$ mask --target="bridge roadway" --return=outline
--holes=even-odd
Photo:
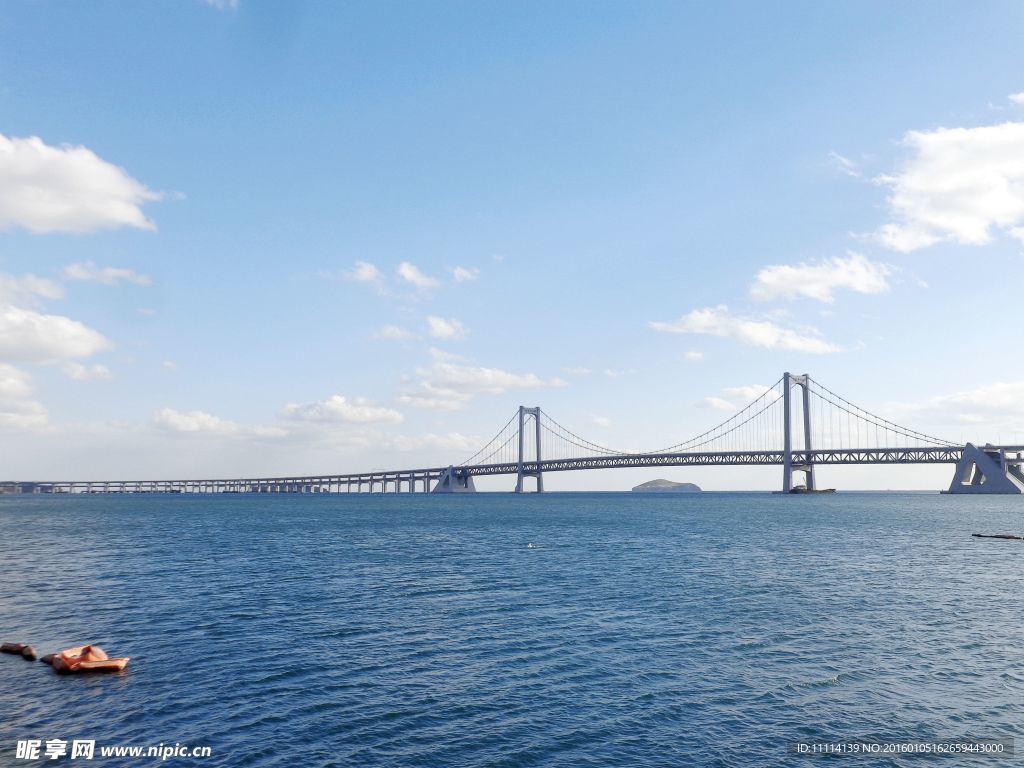
[[[347,474],[239,479],[93,481],[0,482],[0,493],[336,493],[367,492],[428,492],[445,473],[453,470],[459,477],[474,476],[518,475],[520,463],[514,461],[503,463]],[[531,471],[551,472],[617,468],[670,466],[783,466],[785,453],[780,450],[767,451],[741,451],[602,455],[524,462],[523,466]],[[954,464],[961,460],[964,448],[960,446],[937,447],[798,450],[791,451],[794,466],[914,464]]]

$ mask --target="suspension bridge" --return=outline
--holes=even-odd
[[[1024,494],[1024,445],[959,444],[900,425],[856,405],[806,375],[784,374],[744,408],[710,429],[681,442],[648,451],[621,450],[580,436],[538,407],[521,406],[492,438],[471,456],[458,463],[426,468],[330,475],[196,480],[0,482],[0,493],[251,493],[474,492],[474,478],[503,475],[515,477],[514,492],[543,491],[544,473],[637,467],[714,466],[779,466],[782,470],[781,492],[817,492],[815,467],[834,465],[949,464],[956,465],[948,493]]]

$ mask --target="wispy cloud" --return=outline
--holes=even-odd
[[[157,426],[172,432],[191,433],[198,433],[202,432],[223,434],[236,432],[239,428],[236,423],[222,419],[207,412],[197,410],[189,412],[182,412],[166,407],[156,411],[153,416],[153,421]]]
[[[925,398],[915,402],[893,403],[888,407],[894,418],[914,419],[916,424],[924,420],[937,425],[934,429],[941,436],[951,440],[955,436],[942,432],[951,428],[947,425],[954,425],[964,428],[972,426],[981,432],[974,438],[994,442],[1006,439],[1014,433],[1024,432],[1024,380],[985,383],[973,388]]]
[[[404,341],[413,340],[419,338],[417,334],[403,327],[395,325],[386,325],[373,332],[372,338],[379,340],[392,341]]]
[[[344,279],[355,282],[380,286],[383,282],[384,278],[382,273],[374,264],[363,261],[356,261],[352,269],[342,274]]]
[[[96,364],[89,366],[76,362],[67,362],[62,367],[62,372],[69,378],[79,381],[102,380],[108,380],[112,378],[112,373],[108,367],[100,364]]]
[[[258,425],[249,426],[225,419],[201,410],[182,412],[168,407],[154,411],[152,421],[155,426],[166,432],[189,435],[210,435],[229,436],[246,438],[251,437],[263,437],[274,438],[286,436],[287,431],[279,427]]]
[[[729,387],[724,390],[726,395],[739,400],[744,405],[766,395],[766,400],[770,402],[780,399],[781,395],[773,389],[767,386],[759,384]]]
[[[25,372],[8,364],[0,363],[0,431],[9,432],[35,431],[48,425],[48,412],[42,404],[31,398],[32,392],[30,376]]]
[[[565,386],[565,382],[559,379],[545,380],[532,373],[515,373],[499,369],[468,364],[458,357],[435,349],[431,351],[432,362],[429,366],[418,368],[416,372],[420,380],[399,397],[399,402],[419,409],[443,411],[459,410],[477,396],[485,394],[502,394],[511,390]]]
[[[460,340],[466,338],[468,331],[462,323],[456,319],[447,319],[435,316],[427,316],[428,332],[430,336],[437,339],[450,340]]]
[[[396,271],[399,277],[404,281],[413,285],[418,289],[425,290],[436,287],[439,284],[437,280],[426,275],[417,267],[410,262],[404,261],[398,267]]]
[[[456,266],[452,271],[455,282],[465,282],[474,281],[478,279],[480,272],[479,268],[465,268],[461,266]]]
[[[39,299],[61,299],[65,292],[62,286],[48,279],[40,278],[30,274],[18,276],[0,273],[0,303],[6,303],[24,305],[35,305]]]
[[[888,277],[893,271],[892,267],[883,263],[873,262],[860,254],[851,252],[845,257],[839,257],[810,263],[804,262],[794,265],[775,265],[766,267],[759,271],[750,290],[751,298],[760,301],[805,297],[828,303],[832,303],[834,290],[845,289],[868,295],[883,292],[889,289]]]
[[[834,167],[843,173],[851,177],[858,178],[862,176],[854,162],[844,156],[834,151],[830,151],[828,156],[830,161]]]
[[[749,318],[731,313],[726,305],[693,310],[675,322],[650,322],[649,327],[656,331],[666,333],[707,335],[735,340],[746,345],[771,349],[778,349],[816,354],[838,352],[838,347],[823,340],[814,329],[799,331],[783,327],[770,320]]]
[[[138,273],[130,269],[111,267],[99,267],[91,261],[69,264],[62,272],[67,279],[79,281],[96,282],[112,286],[122,282],[131,283],[142,286],[147,286],[151,284],[151,278],[143,274]]]
[[[394,450],[406,452],[428,450],[457,451],[468,452],[478,449],[485,441],[481,437],[454,432],[450,432],[445,434],[428,433],[420,435],[399,435],[384,439],[387,446]]]
[[[340,395],[334,395],[324,400],[302,404],[289,404],[284,407],[285,418],[316,422],[344,422],[364,424],[398,424],[405,420],[400,412],[377,405],[371,401],[363,398],[350,399]]]
[[[725,398],[718,396],[709,396],[704,398],[700,404],[720,411],[737,412],[742,408],[763,396],[767,396],[767,401],[772,402],[782,397],[776,391],[766,386],[758,384],[732,387],[724,389]]]

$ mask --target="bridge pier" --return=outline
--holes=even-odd
[[[433,493],[463,493],[476,491],[473,476],[465,470],[456,470],[454,466],[449,466],[441,475],[436,485],[433,490]]]
[[[944,493],[955,494],[994,494],[1019,495],[1024,493],[1024,447],[1014,446],[1007,448],[988,445],[982,449],[968,442],[964,448],[962,456],[956,467],[951,485]]]

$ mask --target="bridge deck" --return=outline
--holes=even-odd
[[[448,467],[433,467],[380,472],[259,478],[229,478],[197,480],[54,481],[0,483],[0,493],[324,493],[351,492],[401,490],[404,484],[409,492],[426,492],[442,475]],[[726,451],[708,452],[598,455],[564,459],[552,459],[539,462],[540,472],[554,472],[617,468],[673,466],[783,466],[783,451]],[[964,449],[960,446],[942,446],[930,448],[889,448],[798,450],[791,451],[794,465],[860,465],[957,463]],[[520,469],[517,462],[454,467],[458,473],[479,476],[516,475]],[[538,462],[528,462],[530,470],[538,468]]]

